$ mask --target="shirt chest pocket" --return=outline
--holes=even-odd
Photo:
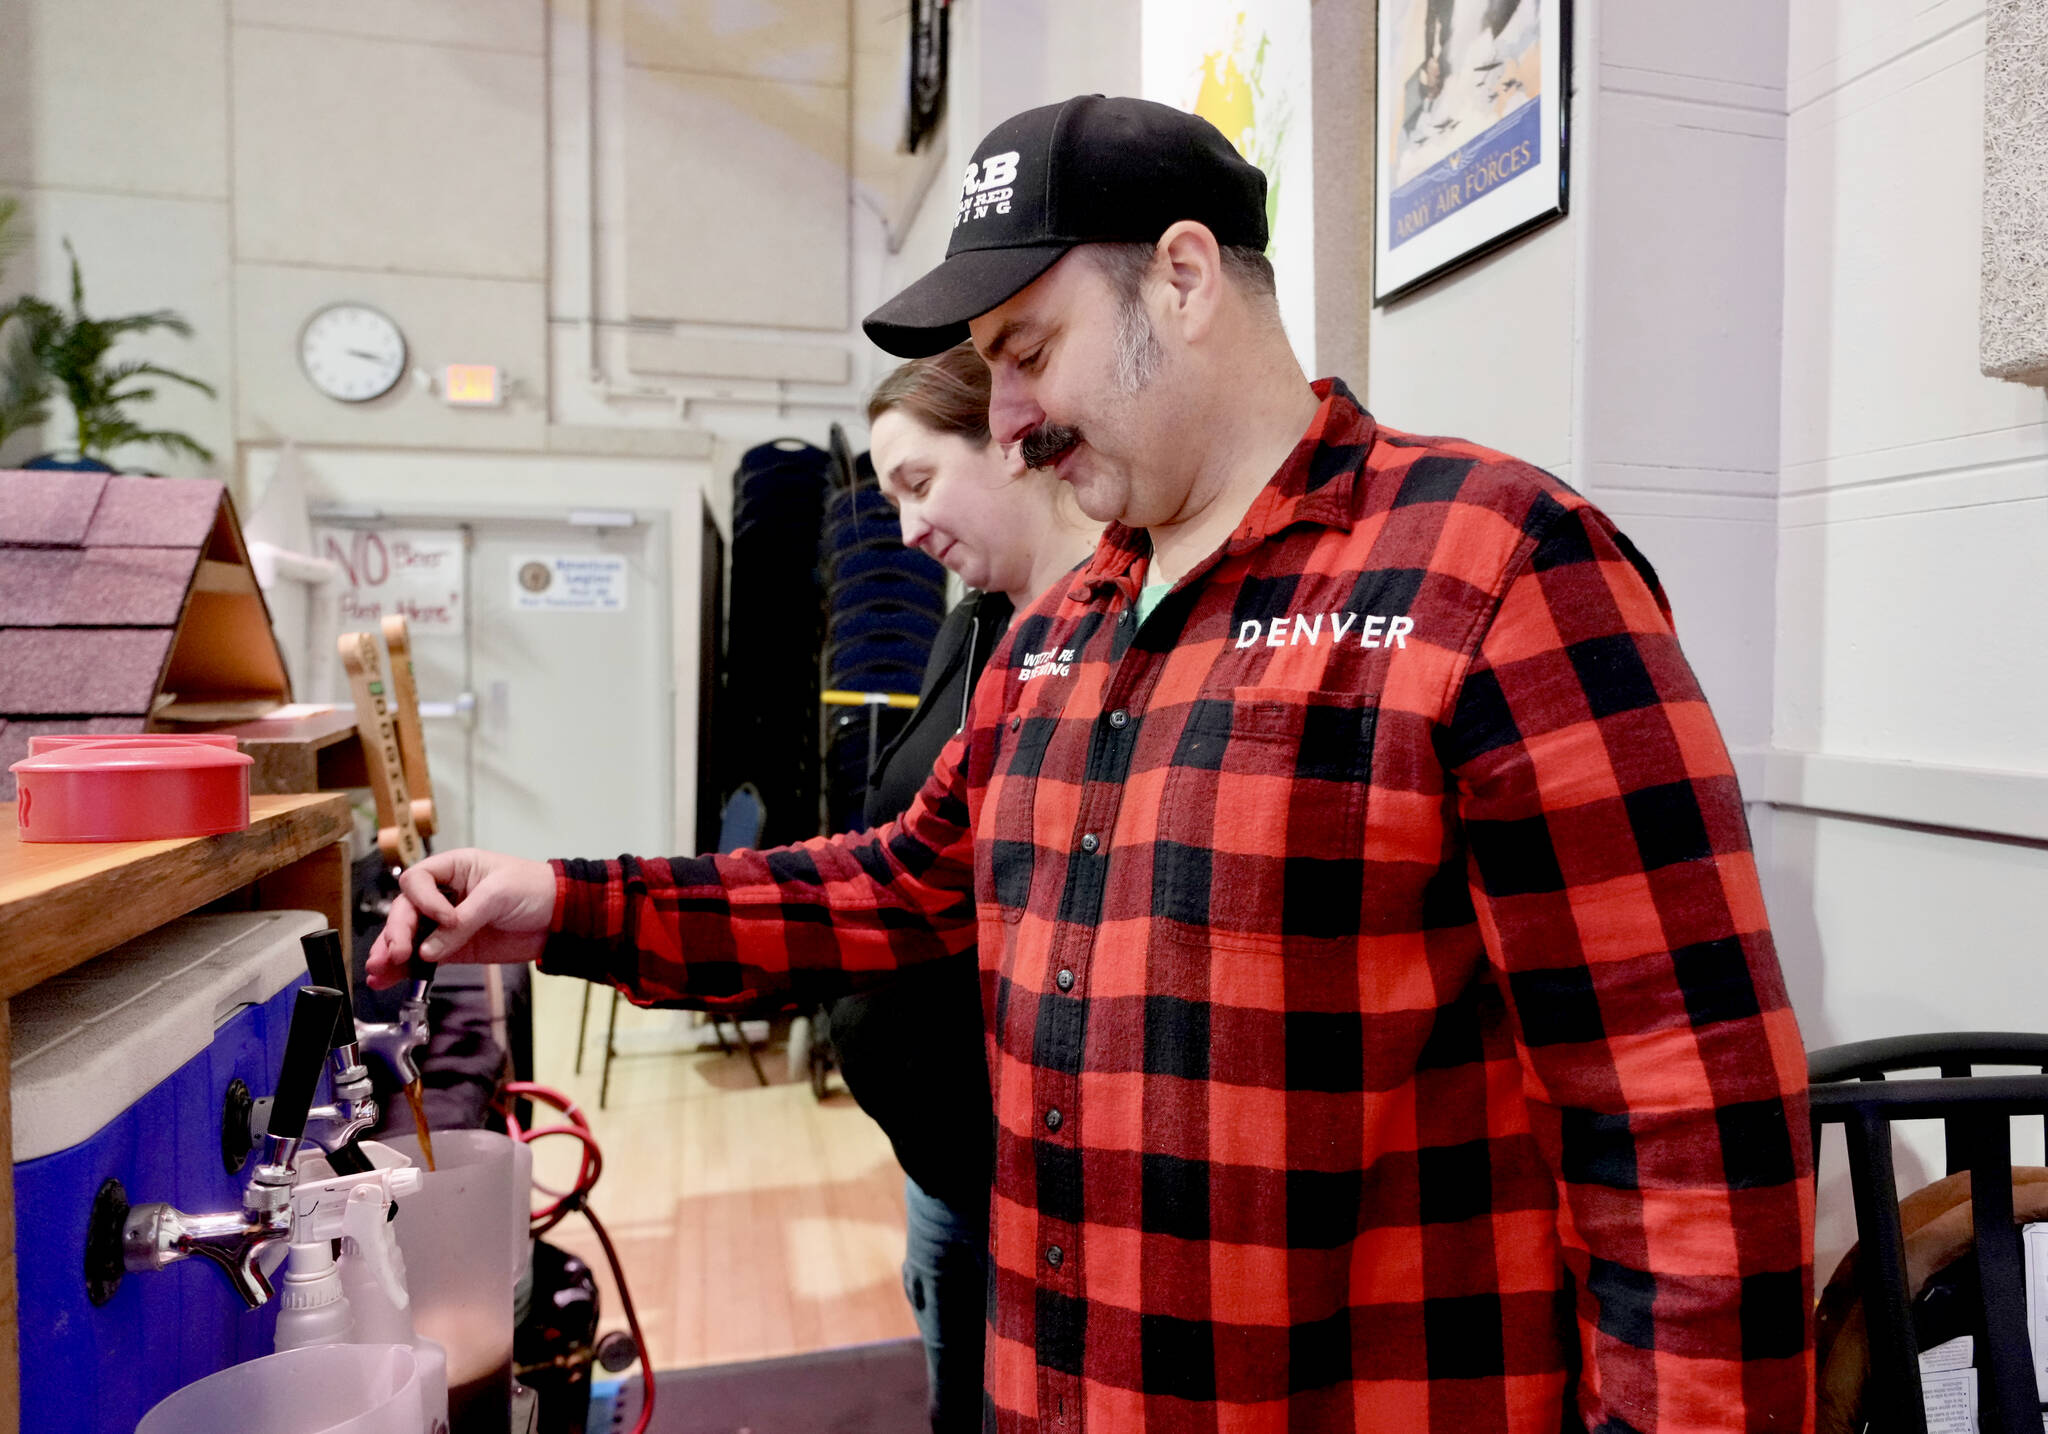
[[[1044,773],[1048,751],[1060,731],[1060,714],[1054,710],[1015,715],[1003,728],[991,780],[976,832],[975,895],[982,913],[996,912],[1004,922],[1015,924],[1028,906],[1038,863],[1036,788]]]
[[[1361,925],[1365,894],[1365,830],[1378,712],[1376,698],[1356,693],[1245,687],[1194,702],[1179,738],[1161,794],[1154,862],[1154,912],[1185,937],[1215,947],[1309,954],[1349,951]]]

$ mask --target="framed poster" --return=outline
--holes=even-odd
[[[1374,303],[1398,297],[1567,211],[1570,0],[1378,0],[1377,104]]]

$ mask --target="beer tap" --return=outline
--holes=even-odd
[[[373,1167],[356,1143],[376,1126],[381,1113],[367,1068],[363,1064],[357,1028],[349,998],[349,975],[339,932],[330,928],[300,938],[313,985],[341,991],[344,998],[333,1033],[333,1045],[329,1060],[332,1102],[309,1110],[303,1139],[322,1150],[337,1173],[364,1173]],[[271,1101],[256,1100],[249,1116],[251,1133],[260,1138],[266,1131]]]
[[[293,1164],[299,1152],[314,1091],[330,1048],[330,1038],[346,999],[340,991],[322,986],[301,987],[294,1007],[276,1091],[268,1113],[267,1152],[244,1188],[242,1209],[231,1213],[187,1214],[162,1201],[140,1204],[120,1210],[122,1266],[129,1272],[160,1270],[188,1258],[202,1258],[220,1268],[251,1309],[270,1300],[273,1290],[263,1259],[275,1246],[281,1254],[292,1235]]]
[[[401,1003],[396,1021],[387,1023],[358,1022],[355,1028],[360,1048],[376,1054],[390,1065],[402,1085],[411,1086],[421,1078],[414,1054],[429,1038],[428,995],[435,968],[432,963],[417,955],[418,943],[434,930],[434,924],[422,915],[419,919],[420,929],[415,938],[415,954],[406,968],[406,993]]]
[[[410,868],[426,857],[421,820],[432,830],[432,800],[413,801],[408,783],[418,780],[425,789],[425,748],[401,733],[404,712],[410,702],[416,724],[416,696],[412,682],[409,640],[404,621],[387,619],[383,630],[393,646],[394,669],[404,669],[396,688],[401,699],[396,708],[387,695],[382,655],[370,633],[343,634],[339,641],[340,654],[351,684],[369,785],[376,805],[379,850],[395,871]],[[413,1053],[428,1040],[427,990],[434,968],[417,956],[417,944],[432,927],[423,923],[408,973],[407,990],[395,1022],[362,1022],[356,1027],[359,1044],[388,1063],[402,1085],[416,1088],[421,1077]],[[402,753],[406,746],[417,748],[417,760],[409,767]]]

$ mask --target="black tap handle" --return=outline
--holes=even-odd
[[[312,985],[347,993],[350,989],[349,975],[342,949],[340,932],[330,928],[300,938]],[[333,1035],[333,1045],[337,1047],[353,1043],[358,1039],[350,1001],[344,999]]]
[[[423,912],[416,909],[416,928],[412,955],[407,965],[405,974],[407,981],[423,984],[432,982],[438,965],[420,955],[420,946],[438,930],[438,923]],[[456,900],[455,894],[448,888],[442,887],[441,894],[453,904]]]
[[[302,1139],[317,1083],[326,1064],[336,1020],[346,1000],[340,991],[324,986],[301,986],[293,1010],[284,1056],[267,1125],[270,1135],[287,1139]]]
[[[374,1163],[362,1149],[359,1141],[352,1141],[327,1155],[330,1168],[338,1175],[372,1173],[375,1169]]]

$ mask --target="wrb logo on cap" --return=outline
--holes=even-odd
[[[1011,210],[1020,152],[1013,151],[989,156],[978,162],[970,163],[965,171],[956,226],[972,219],[983,219],[992,209],[998,214],[1008,214]]]

